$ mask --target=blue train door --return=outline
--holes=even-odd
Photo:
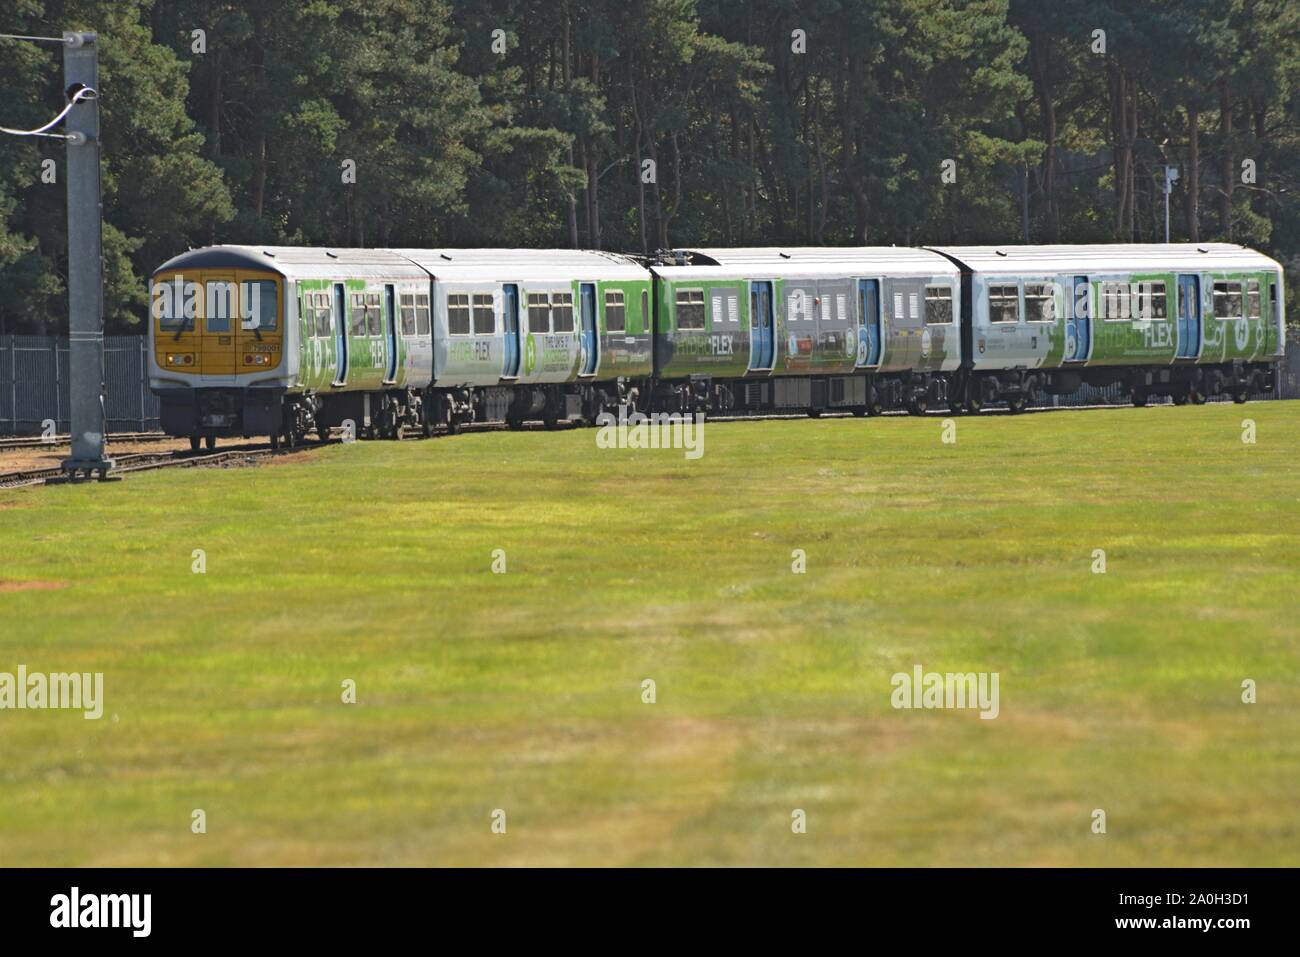
[[[881,341],[880,322],[879,281],[874,279],[863,279],[858,281],[860,314],[859,321],[856,366],[861,367],[877,365],[880,361]]]
[[[1180,274],[1178,278],[1178,304],[1177,327],[1178,335],[1177,358],[1195,358],[1199,353],[1201,334],[1201,301],[1198,276],[1194,274]]]
[[[399,345],[397,327],[397,316],[395,306],[395,297],[394,286],[386,283],[384,297],[385,325],[388,349],[388,358],[385,382],[392,382],[396,379]]]
[[[1071,292],[1072,298],[1067,311],[1064,359],[1068,361],[1082,361],[1088,358],[1090,347],[1090,329],[1091,323],[1089,297],[1089,282],[1087,276],[1074,276]]]
[[[507,284],[503,286],[504,303],[503,307],[504,317],[504,360],[502,378],[517,378],[520,360],[519,323],[519,297],[517,284]]]
[[[581,283],[580,288],[581,328],[581,375],[591,375],[595,373],[599,357],[596,324],[595,284],[591,283]]]
[[[335,283],[333,287],[333,316],[335,336],[336,358],[336,365],[335,384],[342,384],[346,382],[348,370],[348,318],[345,306],[345,292],[343,283]]]
[[[750,325],[750,371],[770,370],[773,364],[774,354],[774,331],[772,293],[772,283],[768,281],[751,282]]]

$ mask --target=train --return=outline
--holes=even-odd
[[[345,427],[364,438],[399,438],[412,432],[457,431],[468,423],[589,423],[621,406],[636,411],[733,414],[849,412],[866,417],[900,409],[919,415],[935,408],[973,415],[994,404],[1018,413],[1042,396],[1119,383],[1138,407],[1159,395],[1182,405],[1225,394],[1238,402],[1273,388],[1285,344],[1283,270],[1275,260],[1238,244],[1206,243],[1014,246],[719,248],[669,249],[644,257],[603,251],[506,249],[377,249],[220,245],[188,250],[162,264],[150,278],[150,379],[165,433],[211,448],[219,437],[268,437],[277,449]]]

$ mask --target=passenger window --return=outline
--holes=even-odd
[[[952,297],[952,287],[944,285],[926,286],[925,295],[925,321],[927,325],[950,324],[953,320]]]
[[[1230,320],[1242,318],[1242,288],[1240,282],[1221,281],[1213,283],[1213,300],[1214,316],[1219,319]]]
[[[415,297],[411,294],[402,294],[400,298],[401,329],[404,336],[413,336],[416,331],[416,312],[414,303]]]
[[[1247,318],[1254,319],[1258,319],[1261,317],[1260,284],[1257,280],[1252,280],[1247,283]]]
[[[676,296],[677,327],[681,330],[704,330],[705,324],[704,292],[701,288],[691,290],[678,290]]]
[[[571,333],[574,327],[572,293],[554,293],[551,298],[552,304],[553,332],[558,333]]]
[[[550,333],[550,311],[549,298],[547,294],[529,293],[527,297],[528,319],[529,333]]]
[[[473,299],[473,323],[475,335],[493,335],[495,331],[495,317],[493,309],[493,296],[489,294],[474,294]]]
[[[421,336],[425,336],[429,334],[430,328],[430,315],[429,296],[425,294],[420,294],[415,297],[416,301],[417,334]]]
[[[365,294],[365,301],[369,334],[372,337],[382,336],[382,315],[379,294],[375,293]]]
[[[605,311],[606,329],[610,332],[625,332],[625,314],[624,293],[620,291],[606,291],[605,296]]]
[[[649,299],[647,291],[642,291],[641,298],[641,320],[643,333],[648,334],[651,332],[652,322],[652,317],[650,311]]]
[[[358,337],[367,335],[366,313],[362,295],[353,292],[349,297],[350,309],[350,332],[352,336]]]
[[[989,300],[989,318],[991,323],[1015,323],[1019,321],[1018,286],[1013,284],[997,284],[989,286],[988,294]]]
[[[316,327],[318,336],[322,338],[329,338],[333,331],[331,310],[329,306],[328,297],[326,293],[316,293],[315,297],[316,305]]]
[[[448,306],[448,326],[450,335],[468,335],[470,331],[470,319],[469,298],[468,294],[449,294],[447,298]]]

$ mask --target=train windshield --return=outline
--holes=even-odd
[[[258,334],[278,331],[278,308],[276,284],[274,280],[247,280],[240,282],[224,279],[210,279],[205,282],[190,281],[179,277],[154,284],[152,291],[152,309],[160,332],[187,332],[195,330],[196,320],[202,319],[206,333],[223,334],[231,332],[232,323],[237,320],[241,330]]]

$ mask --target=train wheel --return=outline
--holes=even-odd
[[[394,425],[390,432],[389,437],[395,441],[400,441],[404,438],[405,430],[402,422],[398,421]]]
[[[964,408],[963,403],[957,400],[949,400],[948,407],[952,414],[960,414]]]
[[[192,434],[189,438],[191,452],[199,452],[201,445],[201,437],[197,434]]]
[[[926,414],[927,408],[926,400],[922,397],[913,396],[907,400],[907,410],[908,414],[916,416],[922,416]]]
[[[1177,392],[1171,396],[1174,405],[1179,406],[1187,404],[1189,400],[1189,393],[1185,392]]]
[[[507,416],[506,423],[509,430],[520,430],[523,425],[523,420],[515,416]]]
[[[1027,398],[1023,395],[1017,395],[1008,398],[1007,403],[1008,411],[1012,414],[1019,414],[1024,412],[1027,407]]]
[[[1190,394],[1190,400],[1193,405],[1202,405],[1207,402],[1207,398],[1203,393],[1198,390],[1193,390]]]
[[[1130,392],[1130,398],[1134,407],[1146,407],[1148,400],[1148,395],[1144,390],[1132,389]]]
[[[814,418],[819,418],[822,414],[820,409],[810,408],[806,410],[809,417]]]
[[[216,436],[210,435],[205,437],[205,446],[208,451],[213,451],[216,447]]]
[[[1245,404],[1248,400],[1249,396],[1246,390],[1239,390],[1233,394],[1233,401],[1237,404]]]
[[[319,425],[316,430],[316,435],[319,442],[323,444],[327,442],[330,438],[330,431],[328,427],[323,425]]]
[[[983,410],[983,401],[976,398],[968,398],[965,403],[965,408],[968,414],[977,415]]]
[[[269,436],[270,447],[273,452],[279,450],[280,446],[280,436],[278,433],[274,433]]]

